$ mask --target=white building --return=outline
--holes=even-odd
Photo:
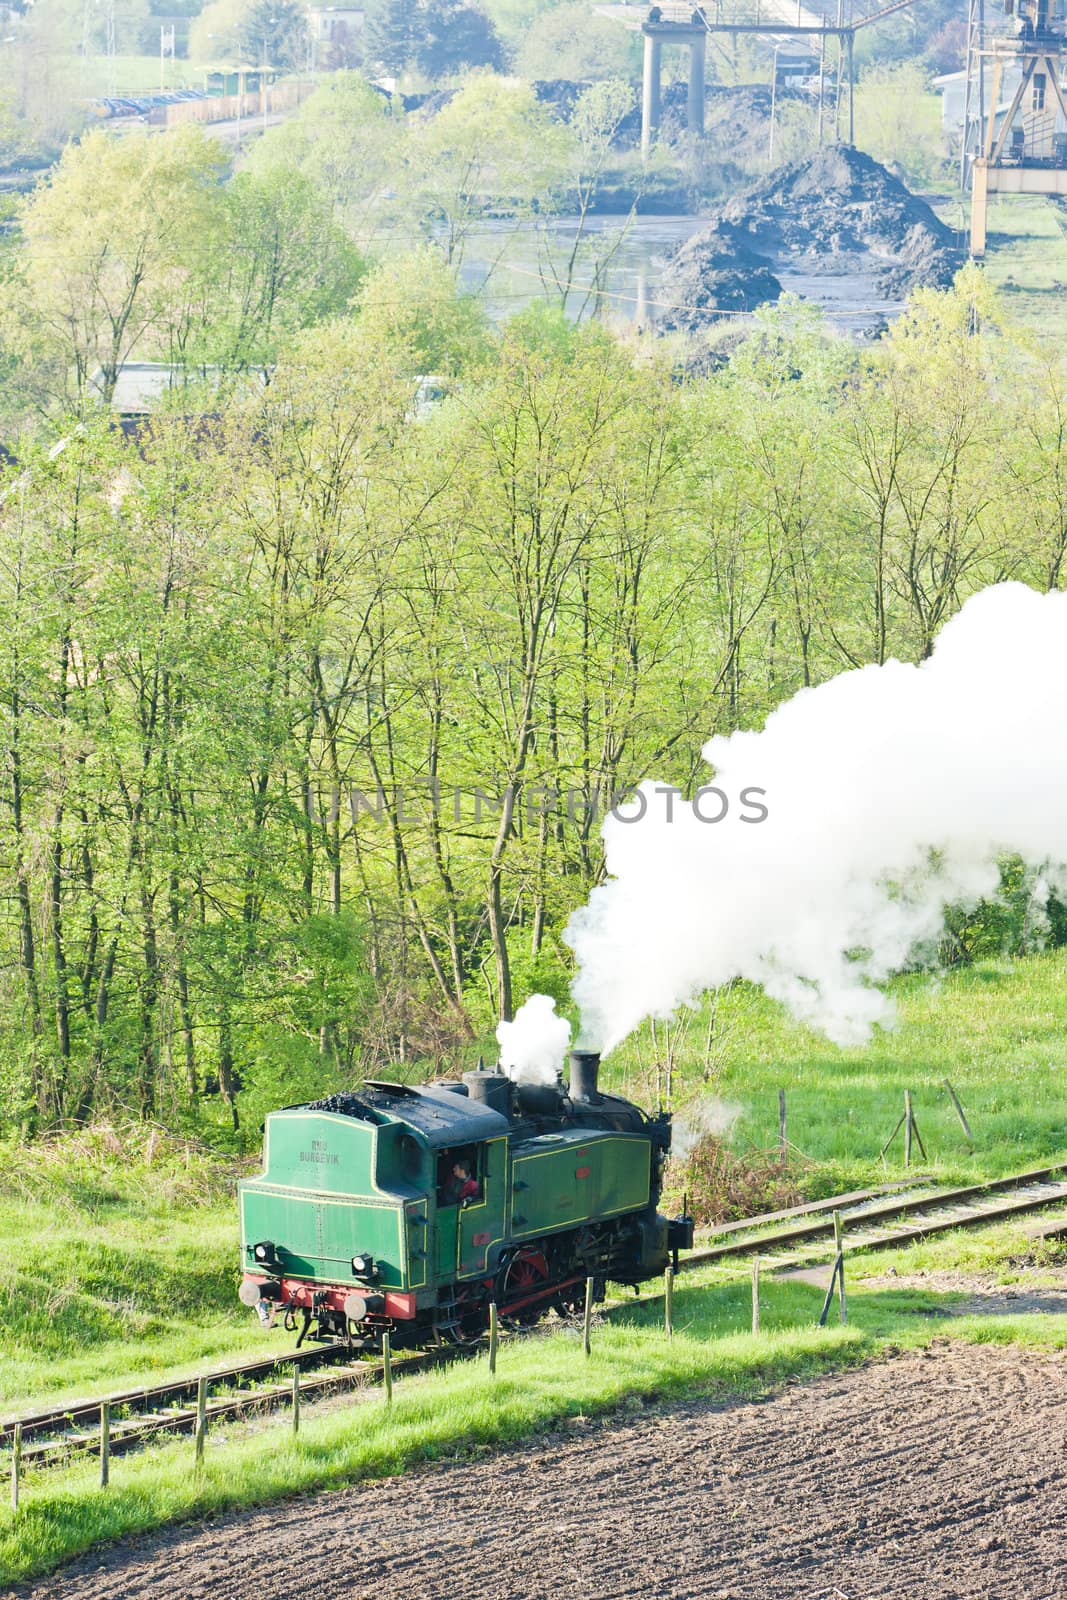
[[[311,37],[313,68],[341,68],[359,64],[362,58],[362,44],[365,27],[365,10],[343,6],[311,6],[308,12],[308,24]]]

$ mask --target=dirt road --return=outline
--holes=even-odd
[[[1065,1600],[1067,1589],[1067,1358],[1002,1347],[946,1346],[789,1389],[769,1402],[717,1409],[702,1401],[644,1413],[625,1423],[572,1425],[563,1436],[343,1492],[328,1493],[99,1554],[25,1592],[41,1600],[337,1600],[380,1595],[392,1600],[529,1600],[717,1597],[722,1600]]]

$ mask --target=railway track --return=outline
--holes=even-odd
[[[884,1249],[908,1243],[949,1229],[973,1227],[1067,1203],[1067,1162],[984,1184],[914,1194],[912,1183],[845,1194],[721,1227],[712,1243],[688,1253],[678,1264],[682,1272],[758,1253],[771,1270],[825,1253],[825,1242],[833,1237],[833,1211],[841,1212],[849,1251]],[[299,1366],[301,1398],[309,1400],[382,1382],[383,1362],[356,1358],[348,1347],[338,1344],[296,1349],[208,1373],[207,1422],[227,1421],[280,1408],[292,1399],[292,1369]],[[191,1433],[196,1425],[197,1375],[152,1386],[139,1386],[108,1396],[111,1451],[116,1456],[165,1435]],[[11,1451],[16,1421],[21,1425],[22,1459],[27,1467],[58,1465],[98,1449],[102,1396],[0,1422],[0,1450]],[[481,1344],[427,1350],[392,1359],[393,1376],[421,1372],[462,1355],[477,1353]],[[1067,1232],[1067,1215],[1043,1230],[1051,1234]],[[620,1302],[625,1307],[662,1298],[654,1294]]]
[[[21,1426],[21,1458],[26,1467],[57,1465],[98,1448],[102,1400],[106,1398],[109,1408],[109,1453],[119,1455],[164,1435],[193,1433],[197,1420],[196,1396],[198,1376],[155,1386],[146,1386],[10,1419],[0,1424],[0,1449],[11,1449],[16,1423]],[[358,1359],[345,1344],[327,1344],[208,1372],[207,1424],[275,1410],[292,1399],[292,1370],[299,1366],[301,1400],[313,1400],[346,1390],[370,1386],[383,1380],[383,1363]],[[392,1358],[394,1376],[425,1371],[464,1352],[462,1348],[443,1347]]]
[[[974,1227],[1067,1203],[1067,1162],[980,1184],[888,1199],[878,1195],[844,1196],[822,1203],[823,1216],[802,1216],[798,1211],[785,1227],[767,1226],[783,1215],[756,1218],[718,1231],[718,1241],[690,1252],[684,1265],[693,1268],[759,1253],[772,1267],[778,1255],[800,1262],[834,1235],[833,1211],[838,1210],[846,1230],[846,1244],[850,1251],[892,1248],[956,1228]]]

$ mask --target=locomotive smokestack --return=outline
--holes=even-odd
[[[570,1086],[569,1091],[571,1099],[592,1104],[598,1103],[601,1097],[598,1091],[598,1074],[600,1062],[600,1052],[583,1050],[573,1050],[570,1054]]]

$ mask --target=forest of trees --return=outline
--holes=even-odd
[[[1067,532],[1064,373],[1001,327],[978,274],[967,272],[953,294],[922,294],[886,340],[863,359],[798,306],[758,317],[724,370],[683,382],[667,361],[542,309],[521,314],[461,373],[451,399],[420,416],[405,338],[372,318],[345,317],[293,338],[270,375],[209,396],[192,389],[130,438],[89,414],[27,450],[7,474],[0,506],[0,696],[3,749],[3,1103],[26,1130],[116,1103],[176,1121],[194,1117],[205,1093],[217,1089],[230,1110],[301,1093],[375,1064],[459,1051],[534,986],[566,992],[561,924],[599,874],[597,816],[565,794],[618,796],[647,776],[691,784],[707,734],[758,723],[783,696],[851,665],[925,655],[940,624],[972,589],[1010,575],[1044,588],[1060,583]]]
[[[240,1138],[263,1110],[391,1063],[430,1064],[467,1053],[535,987],[567,998],[566,921],[600,874],[599,823],[607,806],[648,776],[687,787],[703,775],[700,748],[709,734],[754,725],[797,689],[864,662],[923,658],[944,621],[975,588],[1011,576],[1045,589],[1061,584],[1067,537],[1067,374],[1059,360],[1005,321],[980,273],[968,268],[950,294],[920,293],[887,337],[861,351],[796,301],[742,321],[714,355],[562,315],[569,275],[501,325],[455,279],[468,231],[505,180],[518,216],[556,187],[582,217],[627,86],[598,84],[572,129],[551,127],[525,88],[477,77],[431,122],[398,129],[379,98],[353,77],[324,88],[234,172],[200,131],[81,140],[21,207],[0,278],[0,708],[0,1132],[31,1133],[119,1108]],[[176,384],[152,420],[122,429],[106,405],[130,357],[170,362]],[[405,217],[425,244],[367,254],[366,239]],[[423,374],[438,375],[447,398],[427,405]]]

